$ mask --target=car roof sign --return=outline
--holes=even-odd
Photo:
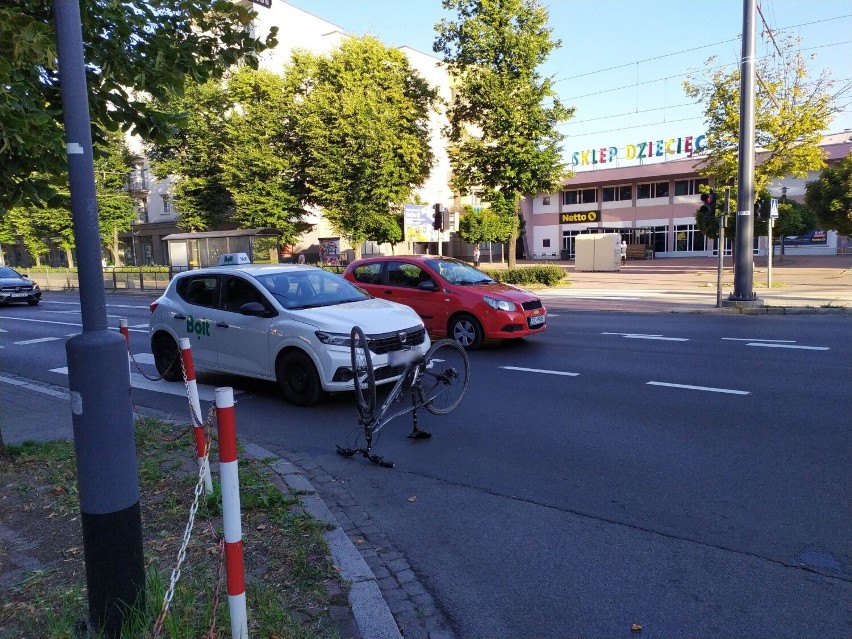
[[[248,264],[252,263],[246,253],[227,253],[220,255],[218,262],[218,266],[226,266]]]

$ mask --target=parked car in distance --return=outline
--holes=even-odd
[[[17,302],[25,302],[30,305],[34,306],[40,303],[42,294],[39,286],[25,275],[20,273],[9,267],[5,266],[0,266],[0,304],[5,304]]]
[[[497,282],[481,271],[460,260],[444,257],[423,255],[419,256],[379,256],[363,258],[350,263],[343,276],[375,297],[398,302],[412,307],[422,319],[432,338],[452,337],[470,351],[480,347],[484,340],[515,339],[543,332],[546,328],[546,310],[538,296],[512,285]]]
[[[320,401],[324,392],[353,390],[350,345],[351,328],[356,324],[366,333],[378,384],[396,381],[403,369],[388,364],[389,352],[413,348],[425,354],[431,343],[421,320],[410,307],[371,297],[338,275],[313,266],[277,264],[271,265],[247,264],[233,258],[230,265],[187,271],[175,276],[161,297],[151,304],[150,330],[151,348],[158,373],[171,382],[183,379],[180,364],[175,365],[180,338],[190,338],[195,370],[226,373],[277,381],[285,398],[296,405],[307,406]]]

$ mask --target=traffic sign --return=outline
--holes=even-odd
[[[778,208],[778,199],[772,198],[770,201],[770,219],[776,219],[779,217]]]

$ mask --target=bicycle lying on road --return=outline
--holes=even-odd
[[[424,355],[412,348],[389,352],[389,366],[404,366],[403,371],[381,406],[377,409],[375,376],[368,339],[360,328],[356,326],[351,331],[351,359],[356,402],[359,414],[359,425],[363,430],[364,446],[357,446],[360,434],[354,447],[337,447],[337,452],[343,456],[350,457],[358,453],[377,465],[392,468],[394,464],[371,452],[379,432],[391,420],[410,412],[413,418],[413,431],[407,436],[412,439],[427,439],[431,437],[430,433],[418,427],[417,409],[423,408],[435,415],[446,415],[455,409],[463,399],[469,384],[469,360],[466,352],[455,340],[446,339],[435,342]],[[410,405],[391,412],[391,407],[395,404],[402,403],[406,394],[410,397]]]

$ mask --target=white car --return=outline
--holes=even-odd
[[[181,366],[176,362],[179,338],[190,338],[194,365],[197,371],[220,372],[277,381],[285,398],[292,403],[306,407],[320,401],[324,392],[353,390],[350,348],[350,333],[353,326],[360,326],[368,338],[378,384],[396,381],[402,370],[388,365],[388,352],[414,348],[424,354],[431,344],[423,323],[411,307],[373,298],[341,277],[313,266],[244,264],[231,260],[236,265],[212,267],[180,273],[173,278],[163,295],[151,304],[150,330],[151,348],[158,372],[169,381],[182,380]]]

